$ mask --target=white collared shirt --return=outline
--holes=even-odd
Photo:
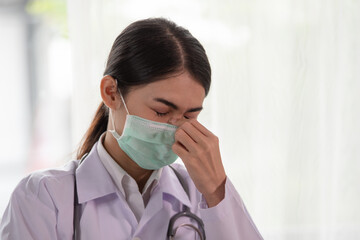
[[[103,139],[106,132],[104,132],[101,136],[98,142],[97,149],[99,156],[101,161],[113,180],[117,188],[124,196],[130,208],[134,214],[138,222],[139,222],[144,212],[146,206],[150,198],[152,189],[157,185],[161,175],[162,169],[154,170],[145,185],[141,194],[135,180],[110,156],[103,145]]]

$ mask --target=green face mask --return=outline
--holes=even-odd
[[[134,115],[130,115],[122,95],[121,98],[128,114],[125,123],[121,137],[116,131],[113,116],[112,118],[114,130],[109,130],[117,141],[121,149],[134,161],[142,168],[152,170],[159,169],[174,162],[178,157],[172,150],[172,146],[174,142],[174,137],[177,127],[173,125],[151,121]]]

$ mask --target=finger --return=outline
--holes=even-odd
[[[184,131],[185,130],[181,128],[177,130],[175,134],[175,141],[179,142],[180,143],[186,148],[188,152],[196,152],[196,142]]]
[[[204,135],[209,137],[213,135],[214,134],[210,131],[199,122],[196,119],[192,119],[194,120],[189,121],[192,125]]]
[[[200,131],[190,122],[187,122],[182,125],[181,125],[179,129],[183,129],[193,140],[195,142],[203,146],[206,141],[206,136]]]
[[[181,143],[177,141],[178,142],[175,142],[172,146],[172,148],[173,152],[181,158],[182,158],[188,155],[188,151]]]

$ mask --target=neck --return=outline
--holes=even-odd
[[[139,190],[141,193],[146,183],[151,175],[153,171],[154,170],[150,170],[144,169],[137,165],[119,146],[116,140],[111,134],[107,132],[103,140],[103,145],[106,150],[109,154],[117,163],[123,169],[136,181],[139,188]]]

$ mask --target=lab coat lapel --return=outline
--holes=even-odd
[[[159,186],[162,190],[163,193],[167,194],[172,196],[183,204],[188,206],[189,208],[191,207],[191,203],[189,197],[185,191],[178,178],[175,174],[173,170],[168,166],[167,166],[163,168],[163,174],[159,182]],[[183,177],[184,182],[187,183],[187,181],[185,181],[185,177]]]
[[[109,174],[105,168],[102,164],[100,160],[96,149],[97,143],[96,143],[88,155],[76,170],[76,179],[78,195],[79,204],[116,192],[116,187],[113,182]]]
[[[163,169],[158,185],[155,186],[152,193],[148,204],[145,209],[144,214],[141,219],[139,224],[138,229],[140,229],[160,211],[163,207],[163,202],[167,200],[169,195],[170,195],[182,204],[187,205],[190,209],[191,205],[189,198],[183,188],[173,170],[167,166],[163,168]],[[173,216],[168,216],[171,217]]]
[[[136,227],[138,223],[134,215],[126,202],[125,197],[117,189],[111,177],[102,163],[97,152],[97,142],[88,155],[80,165],[76,171],[78,198],[80,204],[86,203],[99,198],[108,199],[115,197],[118,201],[118,206],[122,206],[119,211],[123,213],[117,213],[106,217],[107,222],[100,223],[107,225],[100,228],[105,230],[108,227],[116,226],[119,222],[123,222],[122,225],[124,228],[113,227],[111,231],[106,231],[102,233],[99,232],[99,224],[96,219],[92,216],[93,212],[84,210],[83,214],[91,214],[88,219],[85,215],[83,222],[84,226],[93,226],[85,233],[90,237],[85,239],[104,239],[100,234],[108,234],[105,236],[122,236],[128,232],[126,231],[133,231]],[[126,216],[127,220],[121,219],[117,219],[117,216]],[[126,228],[128,222],[131,225],[133,230]],[[108,205],[110,209],[112,206]],[[113,194],[113,196],[109,195]]]

